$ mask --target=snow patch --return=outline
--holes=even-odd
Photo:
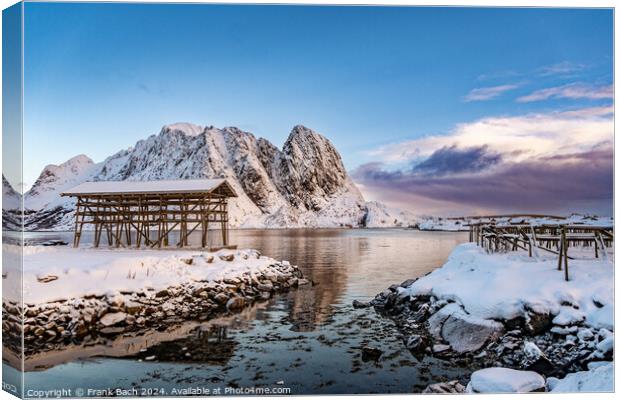
[[[603,328],[613,330],[613,262],[600,259],[592,260],[576,259],[570,261],[570,281],[566,282],[563,278],[563,274],[557,270],[557,259],[551,255],[538,258],[531,258],[522,253],[488,254],[481,248],[472,243],[458,245],[451,254],[444,266],[421,278],[403,291],[402,295],[416,296],[431,295],[439,299],[455,301],[462,306],[467,313],[482,319],[510,320],[520,316],[527,317],[528,310],[534,309],[538,312],[556,316],[560,324],[571,320],[582,320],[584,324],[598,329]],[[579,309],[563,306],[568,302]],[[605,299],[598,303],[592,299]]]
[[[545,379],[537,373],[532,371],[523,371],[506,368],[496,367],[479,370],[472,374],[471,380],[466,389],[467,393],[525,393],[539,390],[545,387]]]
[[[550,392],[558,393],[579,392],[612,392],[614,389],[614,362],[607,363],[598,363],[593,365],[594,369],[587,371],[582,371],[568,374],[564,379],[548,379],[547,383],[547,387]]]
[[[171,286],[194,282],[220,281],[237,277],[245,273],[253,275],[265,270],[278,261],[261,255],[255,250],[221,250],[217,252],[209,252],[197,250],[148,250],[73,248],[63,247],[25,246],[23,250],[23,294],[25,304],[36,304],[89,296],[113,295],[119,292],[133,292],[147,289],[160,290]],[[5,244],[2,249],[6,257],[15,257],[17,262],[21,250],[19,246]],[[233,261],[226,261],[227,257],[233,255]],[[16,274],[20,271],[8,271],[7,274]]]

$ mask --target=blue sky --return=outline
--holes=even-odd
[[[46,163],[60,163],[81,152],[97,161],[158,131],[163,124],[185,121],[203,125],[236,126],[268,139],[280,147],[295,124],[303,124],[324,134],[332,141],[369,198],[382,190],[359,173],[359,168],[378,161],[382,172],[410,172],[412,163],[421,162],[439,149],[419,150],[398,158],[391,149],[431,136],[452,137],[460,127],[493,117],[522,117],[536,113],[550,114],[611,105],[613,14],[609,9],[526,9],[263,6],[26,3],[25,14],[25,185],[32,184]],[[470,143],[453,142],[466,150]]]

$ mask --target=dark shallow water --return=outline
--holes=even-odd
[[[261,250],[263,254],[299,265],[306,276],[315,281],[315,287],[306,286],[255,305],[232,317],[204,323],[190,323],[144,337],[119,340],[110,345],[85,349],[73,348],[42,357],[35,363],[37,370],[25,373],[26,390],[73,389],[101,389],[138,389],[125,394],[140,395],[155,390],[160,394],[177,395],[173,390],[205,388],[236,391],[248,388],[290,388],[290,394],[391,393],[418,393],[429,383],[461,376],[467,372],[432,358],[417,361],[404,347],[401,338],[390,320],[380,317],[371,309],[356,310],[350,305],[354,299],[368,300],[391,284],[426,274],[443,263],[453,248],[467,239],[467,233],[425,232],[410,230],[253,230],[231,231],[232,243]],[[361,349],[365,344],[381,349],[383,353],[378,360],[363,360]],[[70,233],[50,233],[31,236],[70,240]]]

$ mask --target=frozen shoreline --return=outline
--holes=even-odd
[[[558,378],[570,379],[567,384],[557,385],[558,391],[577,379],[588,381],[588,372],[578,372],[591,369],[591,375],[599,378],[607,369],[593,371],[601,365],[597,361],[612,361],[614,344],[613,297],[613,259],[576,259],[570,261],[570,281],[566,282],[557,267],[557,258],[545,255],[529,258],[526,253],[487,254],[482,248],[470,243],[457,246],[445,264],[426,276],[394,285],[367,304],[357,306],[373,305],[378,311],[391,317],[404,337],[405,346],[418,357],[431,355],[482,370],[489,367],[505,367],[511,370],[530,370],[558,384]],[[501,370],[488,373],[479,383],[502,378]],[[613,386],[611,380],[608,386],[597,384],[598,390],[604,391]],[[579,377],[563,378],[568,373],[579,373]],[[497,388],[494,382],[484,387]]]
[[[21,345],[21,326],[18,318],[23,312],[26,317],[23,328],[26,355],[57,348],[70,343],[103,343],[109,338],[119,335],[135,335],[150,329],[165,329],[172,324],[192,320],[204,321],[226,313],[237,312],[253,302],[270,298],[273,294],[311,283],[302,276],[299,269],[289,263],[262,256],[255,250],[223,250],[213,253],[197,250],[102,250],[55,247],[29,246],[24,248],[24,301],[23,310],[18,302],[3,301],[3,332],[8,335],[8,344],[18,352]],[[4,284],[11,280],[20,271],[8,271]],[[3,249],[16,255],[18,250],[5,245]]]
[[[222,250],[212,253],[200,250],[153,250],[72,248],[65,246],[46,247],[42,246],[27,246],[23,248],[24,260],[23,283],[25,304],[38,304],[66,300],[73,298],[92,296],[114,295],[120,292],[132,292],[144,290],[160,290],[170,286],[199,282],[214,282],[237,278],[244,274],[254,277],[269,270],[270,266],[277,263],[275,259],[261,255],[255,250]]]

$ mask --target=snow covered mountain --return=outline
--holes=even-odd
[[[3,230],[19,230],[21,227],[21,214],[20,210],[21,196],[11,185],[3,174],[2,177],[2,184],[3,188],[2,195],[2,214]]]
[[[211,126],[203,127],[187,123],[179,123],[164,126],[159,134],[138,141],[134,147],[118,152],[97,165],[84,155],[77,156],[58,166],[52,165],[46,166],[39,178],[25,196],[25,208],[32,211],[26,218],[27,229],[70,229],[73,218],[73,200],[59,197],[60,192],[85,181],[102,181],[219,178],[226,178],[240,196],[230,201],[229,221],[232,227],[351,227],[365,226],[366,221],[384,221],[379,226],[395,226],[388,221],[403,221],[402,217],[385,216],[387,209],[373,205],[367,206],[363,197],[345,170],[340,155],[329,140],[310,129],[300,125],[294,127],[281,150],[266,140],[234,127],[218,128]]]
[[[38,210],[59,200],[61,192],[89,179],[96,170],[94,162],[88,157],[82,154],[74,157],[59,165],[47,165],[43,170],[31,189],[25,194],[24,203],[24,208],[32,210]]]
[[[366,205],[367,212],[364,221],[364,226],[371,228],[400,227],[410,227],[417,226],[420,218],[409,211],[395,209],[387,207],[385,204],[374,201],[368,201]]]

